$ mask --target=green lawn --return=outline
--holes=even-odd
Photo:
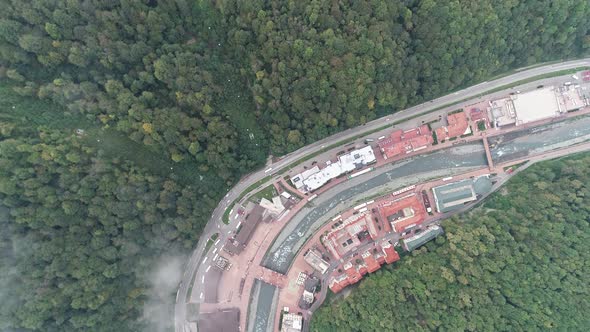
[[[486,130],[486,126],[485,121],[480,121],[477,123],[478,131],[484,131]]]
[[[270,185],[259,191],[250,198],[250,200],[256,203],[259,203],[262,198],[265,198],[269,200],[273,200],[271,199],[279,194],[277,192],[273,185]]]

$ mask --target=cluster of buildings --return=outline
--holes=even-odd
[[[422,126],[408,130],[397,130],[390,134],[390,136],[379,141],[378,146],[384,157],[386,159],[392,158],[425,149],[433,143],[432,133],[428,125],[422,125]]]
[[[588,105],[588,101],[584,96],[580,86],[567,83],[559,87],[553,87],[553,86],[541,88],[524,93],[517,93],[505,98],[490,101],[488,110],[496,127],[500,127],[508,125],[522,125],[528,123],[542,120],[559,116],[567,112],[576,110]]]
[[[362,213],[354,214],[345,220],[340,220],[333,224],[332,229],[326,234],[321,237],[324,245],[332,255],[332,256],[339,260],[345,253],[356,248],[362,243],[376,238],[378,234],[375,222],[373,221],[369,212],[363,211]]]
[[[362,148],[351,151],[338,157],[338,161],[334,162],[328,161],[325,167],[321,169],[317,166],[291,177],[291,181],[295,187],[297,189],[303,192],[311,192],[318,189],[333,179],[356,170],[362,169],[364,166],[372,164],[377,161],[371,146],[367,146]]]
[[[330,261],[335,262],[339,272],[330,276],[328,286],[335,294],[348,286],[357,283],[367,274],[377,271],[384,264],[390,264],[400,259],[392,243],[386,240],[386,235],[393,232],[401,235],[403,250],[412,251],[444,233],[439,225],[424,226],[430,207],[430,199],[426,191],[414,192],[415,185],[393,193],[380,200],[367,202],[353,208],[354,212],[346,218],[339,216],[333,219],[329,229],[321,236],[321,242],[325,250],[321,251],[317,245],[304,254],[304,261],[322,276],[330,270]],[[475,201],[491,190],[492,183],[488,175],[485,175],[445,184],[431,189],[438,213],[445,213],[462,207],[466,204]],[[446,178],[447,182],[453,178]]]
[[[354,284],[361,280],[364,275],[377,271],[384,264],[390,264],[400,259],[399,255],[390,242],[382,239],[380,244],[375,244],[374,241],[379,241],[380,235],[385,235],[392,232],[400,233],[404,236],[419,228],[426,218],[426,207],[420,200],[420,196],[410,191],[404,189],[393,193],[386,198],[377,202],[370,201],[354,208],[356,211],[346,219],[338,218],[334,219],[330,230],[321,236],[322,242],[327,251],[338,263],[342,262],[341,274],[332,276],[329,281],[329,287],[335,294],[347,286]],[[328,270],[329,264],[318,249],[312,249],[304,256],[306,262],[319,272],[323,274]],[[370,247],[360,253],[351,254],[364,244]],[[368,206],[372,207],[369,211]]]
[[[332,292],[337,293],[348,286],[356,283],[361,280],[364,275],[377,271],[384,264],[390,264],[399,260],[399,255],[390,242],[384,241],[379,247],[380,249],[367,250],[361,254],[361,258],[348,261],[343,266],[343,273],[330,278],[328,286]]]

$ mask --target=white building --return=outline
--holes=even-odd
[[[548,87],[546,88],[533,90],[525,93],[514,95],[512,99],[513,101],[516,113],[516,125],[519,125],[549,118],[559,116],[562,111],[557,99],[557,97],[553,87]]]
[[[512,95],[509,97],[491,101],[489,109],[492,119],[497,127],[514,124],[518,126],[528,123],[558,116],[568,110],[559,101],[559,93],[553,86],[518,94]]]
[[[282,321],[281,332],[295,332],[302,331],[303,322],[303,318],[301,315],[293,313],[285,313],[284,312]]]
[[[296,175],[290,179],[297,189],[306,192],[310,192],[318,189],[334,178],[361,168],[366,165],[376,162],[376,158],[371,146],[366,146],[366,147],[352,151],[339,157],[338,161],[334,163],[328,161],[326,167],[320,170],[318,166]]]

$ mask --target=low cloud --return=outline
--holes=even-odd
[[[168,256],[160,258],[151,273],[147,276],[150,286],[148,293],[148,299],[144,306],[142,320],[148,327],[147,332],[160,332],[169,331],[173,328],[174,320],[174,304],[175,296],[182,274],[185,260],[184,256]]]

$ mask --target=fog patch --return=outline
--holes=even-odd
[[[149,287],[146,294],[148,298],[145,303],[143,309],[142,321],[147,327],[147,332],[158,332],[169,331],[173,328],[174,320],[174,305],[175,297],[182,274],[186,257],[182,256],[164,256],[159,259],[152,270],[146,277]]]

